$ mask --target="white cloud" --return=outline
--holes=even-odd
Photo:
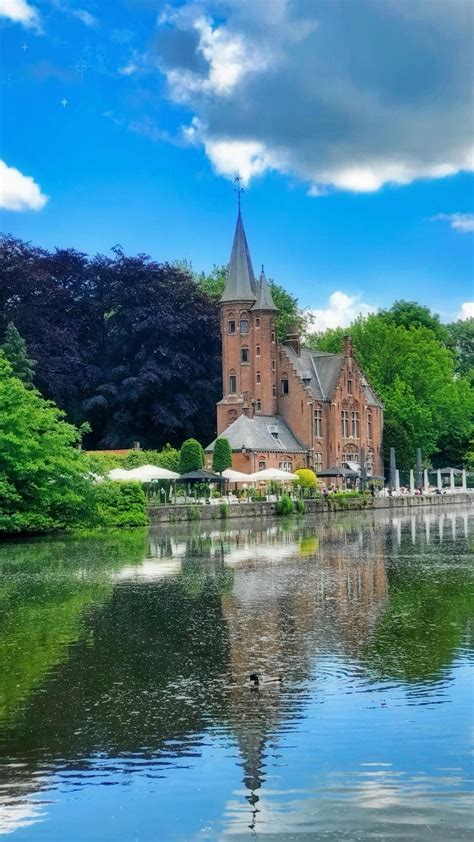
[[[28,28],[40,29],[39,17],[37,9],[29,4],[26,0],[0,0],[0,17],[4,17],[14,22],[19,23]]]
[[[243,78],[250,73],[264,70],[268,62],[268,57],[265,53],[265,48],[256,52],[240,33],[233,33],[224,26],[213,26],[208,19],[198,15],[191,23],[191,28],[197,37],[196,50],[207,67],[207,74],[198,73],[192,69],[180,66],[174,67],[161,67],[167,80],[171,96],[177,102],[192,102],[194,94],[203,94],[222,96],[229,95]],[[180,21],[180,16],[178,12],[171,17],[175,21]],[[189,17],[185,8],[184,20],[188,24]],[[166,22],[161,15],[159,23]]]
[[[376,3],[371,0],[358,0],[358,4],[323,0],[275,0],[271,3],[244,3],[240,0],[228,0],[220,6],[219,18],[212,18],[216,5],[212,0],[189,0],[177,8],[168,9],[159,17],[155,61],[167,80],[170,100],[190,108],[202,127],[193,140],[202,144],[217,171],[230,177],[239,166],[227,158],[236,149],[249,178],[273,169],[308,182],[310,195],[319,195],[329,188],[372,193],[387,185],[406,185],[420,178],[437,179],[474,169],[471,131],[472,13],[471,0],[458,0],[455,4],[420,1]]]
[[[352,323],[359,315],[367,315],[376,311],[376,307],[362,301],[360,295],[349,295],[340,291],[336,291],[329,296],[329,306],[322,309],[311,309],[310,313],[313,319],[312,328],[312,332],[318,332],[323,331],[329,328],[345,327]]]
[[[138,65],[132,61],[121,67],[118,69],[118,73],[123,76],[131,76],[138,71]]]
[[[431,216],[431,221],[448,221],[452,229],[456,230],[463,233],[474,232],[474,213],[454,213],[450,214],[440,213],[432,217]]]
[[[81,21],[85,26],[90,27],[97,27],[99,23],[98,19],[96,17],[86,10],[78,8],[74,9],[71,9],[71,16],[75,17]]]
[[[3,160],[0,160],[0,207],[7,210],[17,211],[32,210],[38,210],[42,209],[48,200],[48,197],[42,193],[40,187],[36,183],[32,177],[23,175],[19,170],[13,167],[9,167]]]
[[[474,318],[474,302],[464,302],[461,306],[461,308],[456,318],[459,320],[466,320]]]

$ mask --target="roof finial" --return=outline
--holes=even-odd
[[[240,214],[241,204],[241,195],[244,191],[244,189],[241,185],[242,180],[243,180],[239,173],[237,173],[234,179],[234,183],[236,184],[235,191],[237,193],[238,203],[238,210]]]

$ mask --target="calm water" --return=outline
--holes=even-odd
[[[39,540],[0,545],[0,830],[15,840],[152,842],[172,840],[400,840],[442,842],[472,839],[472,653],[474,512],[454,506],[439,513],[395,518],[378,513],[335,515],[310,523],[241,524],[208,531],[195,527],[77,539]],[[254,691],[245,682],[252,670],[285,680]]]

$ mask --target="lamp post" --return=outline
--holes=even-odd
[[[422,489],[422,458],[421,449],[417,447],[416,454],[416,470],[415,475],[416,487],[421,493]]]

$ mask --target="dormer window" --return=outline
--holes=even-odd
[[[248,319],[241,319],[240,322],[240,333],[245,335],[249,333],[249,323]]]

